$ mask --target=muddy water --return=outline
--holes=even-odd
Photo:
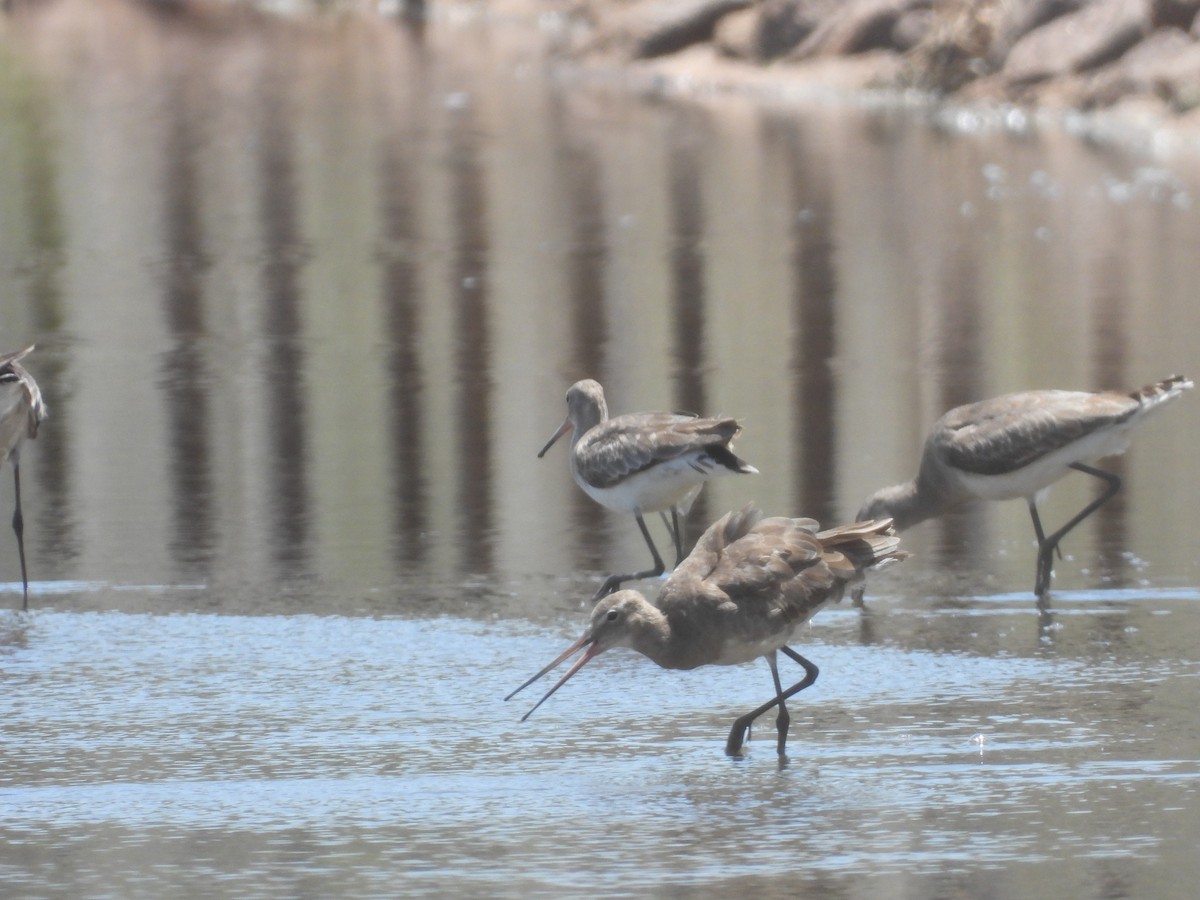
[[[914,559],[880,574],[868,612],[834,608],[816,618],[803,648],[823,674],[794,704],[789,764],[779,767],[768,725],[741,761],[721,753],[731,719],[770,693],[766,665],[666,674],[634,655],[606,654],[524,724],[525,698],[500,699],[576,636],[602,573],[645,562],[636,527],[594,505],[570,483],[563,448],[534,457],[562,416],[564,387],[585,375],[605,383],[614,410],[676,408],[737,414],[746,423],[739,449],[763,474],[714,483],[693,509],[690,532],[751,498],[770,511],[844,520],[874,488],[912,474],[925,427],[948,406],[1013,389],[1127,387],[1197,366],[1200,178],[1195,155],[1081,138],[1065,125],[793,98],[665,98],[553,65],[516,31],[443,18],[419,34],[388,20],[162,16],[136,6],[53,3],[8,19],[0,38],[0,311],[5,347],[37,341],[29,361],[53,414],[21,459],[34,612],[0,619],[0,877],[28,896],[704,893],[1181,897],[1200,874],[1193,849],[1200,838],[1200,572],[1191,525],[1200,492],[1192,450],[1200,406],[1189,396],[1148,424],[1115,469],[1125,489],[1065,542],[1049,608],[1034,609],[1032,530],[1020,502],[974,509],[905,534]],[[1095,489],[1084,479],[1057,487],[1044,506],[1051,522],[1067,518]],[[15,551],[0,534],[1,596],[19,604]],[[0,469],[0,507],[13,496]]]

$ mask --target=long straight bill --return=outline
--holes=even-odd
[[[550,438],[545,445],[537,455],[540,460],[544,455],[558,439],[571,430],[573,426],[569,415]]]
[[[583,647],[586,642],[586,637],[581,637],[559,656],[553,661],[524,682],[524,683],[504,698],[507,701],[533,683],[541,678]]]
[[[594,643],[588,647],[586,651],[545,695],[522,717],[520,721],[525,721],[540,706],[588,662],[604,650]]]

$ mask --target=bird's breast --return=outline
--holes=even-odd
[[[596,501],[613,510],[632,514],[665,510],[682,503],[710,476],[713,463],[702,454],[698,453],[656,463],[603,487],[588,482],[586,478],[576,475],[580,487]],[[707,468],[700,458],[708,461]]]

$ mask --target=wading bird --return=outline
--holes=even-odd
[[[666,569],[642,516],[646,512],[661,512],[675,543],[677,565],[683,558],[681,522],[707,478],[725,474],[756,474],[758,470],[732,453],[731,443],[741,430],[737,420],[730,418],[703,418],[694,415],[662,412],[624,414],[610,419],[602,386],[594,380],[581,380],[570,387],[567,394],[568,416],[538,454],[541,459],[554,443],[568,431],[572,432],[569,460],[571,474],[580,488],[597,502],[614,511],[633,514],[652,555],[654,568],[641,572],[609,575],[593,598],[597,599],[617,589],[622,582],[660,576]]]
[[[861,508],[859,518],[891,517],[900,531],[929,518],[941,515],[968,501],[1026,498],[1039,546],[1034,591],[1040,599],[1049,591],[1054,553],[1063,537],[1116,493],[1122,483],[1118,475],[1087,465],[1092,461],[1126,451],[1133,431],[1154,411],[1194,386],[1186,377],[1173,376],[1130,393],[1039,390],[1014,393],[954,408],[936,422],[926,441],[918,474],[913,480],[877,491]],[[1045,535],[1037,507],[1038,495],[1073,469],[1105,481],[1105,490],[1051,535]]]
[[[15,494],[15,509],[12,520],[12,526],[16,535],[23,583],[23,611],[28,609],[28,579],[23,541],[24,526],[21,505],[19,466],[20,443],[26,438],[36,438],[39,425],[45,419],[47,412],[37,383],[19,361],[35,349],[33,344],[20,351],[0,356],[0,455],[9,461],[13,470]]]
[[[778,754],[783,758],[790,719],[785,701],[817,680],[818,666],[787,646],[822,605],[840,600],[846,587],[861,581],[865,571],[905,557],[889,520],[856,523],[820,532],[813,519],[767,518],[751,505],[722,517],[704,533],[693,550],[665,582],[653,604],[635,590],[621,590],[602,599],[593,610],[585,633],[555,660],[511,693],[506,701],[582,649],[583,654],[523,718],[522,722],[590,660],[613,647],[629,647],[665,668],[686,670],[709,664],[736,665],[765,655],[771,670],[775,692],[774,698],[735,720],[725,747],[730,756],[739,754],[752,721],[777,705]],[[804,668],[805,678],[785,690],[776,666],[779,651]]]

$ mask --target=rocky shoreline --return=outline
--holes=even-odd
[[[908,90],[961,103],[1002,103],[1046,109],[1119,110],[1200,129],[1200,0],[711,0],[578,0],[560,13],[570,22],[559,50],[573,59],[611,65],[635,65],[687,77],[777,84],[820,82],[841,89]]]

